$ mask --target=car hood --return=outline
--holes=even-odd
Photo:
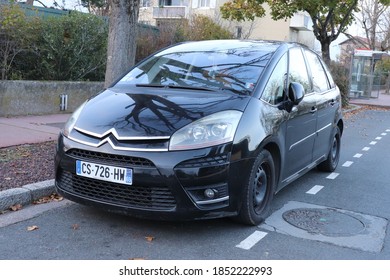
[[[226,110],[236,110],[243,111],[251,97],[247,96],[242,96],[225,92],[218,92],[170,89],[163,88],[159,89],[142,89],[142,94],[140,89],[134,89],[137,91],[121,90],[111,88],[92,98],[86,103],[80,114],[78,119],[75,124],[75,128],[80,131],[100,137],[114,131],[118,137],[144,138],[153,137],[166,137],[171,136],[174,132],[188,124],[211,114]]]

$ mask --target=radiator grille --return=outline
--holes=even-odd
[[[124,166],[133,166],[150,167],[154,167],[154,165],[151,161],[144,158],[127,156],[114,154],[108,154],[99,152],[83,150],[79,149],[71,149],[66,154],[72,157],[79,159],[88,161],[89,160],[93,160],[97,161],[102,164],[114,164]]]
[[[108,182],[82,177],[76,175],[70,172],[62,171],[59,177],[58,183],[58,187],[63,190],[81,197],[111,204],[133,208],[156,210],[169,210],[175,208],[176,204],[176,201],[171,191],[166,187],[149,187],[131,186]]]

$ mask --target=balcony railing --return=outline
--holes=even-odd
[[[153,18],[161,19],[162,18],[185,18],[186,16],[186,8],[188,7],[182,6],[164,6],[160,7],[153,7]]]

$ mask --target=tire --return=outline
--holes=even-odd
[[[334,132],[330,149],[326,160],[322,162],[317,166],[320,171],[331,172],[333,172],[336,168],[338,164],[340,155],[341,141],[341,135],[339,127],[336,126],[335,132]]]
[[[252,166],[249,178],[247,179],[243,190],[242,203],[241,208],[237,217],[236,220],[249,225],[257,225],[263,222],[269,215],[271,203],[273,199],[275,187],[275,170],[273,157],[266,149],[260,152]]]

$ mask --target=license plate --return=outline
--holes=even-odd
[[[133,170],[128,168],[124,168],[92,163],[76,160],[76,174],[80,176],[106,181],[128,185],[132,185],[133,177]]]

